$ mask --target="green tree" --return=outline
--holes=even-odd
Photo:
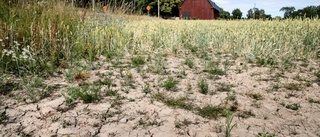
[[[242,15],[242,14],[241,10],[237,8],[236,10],[235,8],[232,12],[232,15],[234,19],[241,19]]]
[[[228,11],[224,11],[221,7],[220,10],[220,14],[219,18],[222,19],[230,19],[230,13]]]
[[[283,7],[279,10],[284,12],[284,18],[292,18],[294,16],[295,8],[296,7]]]
[[[303,11],[304,16],[308,18],[313,18],[317,17],[317,7],[315,6],[308,6],[302,9]]]
[[[161,7],[160,7],[162,15],[165,16],[176,16],[178,15],[173,15],[175,12],[175,14],[179,13],[179,8],[178,6],[184,1],[182,0],[161,0]]]
[[[253,9],[249,9],[247,13],[247,18],[250,19],[254,18],[254,16]]]
[[[320,5],[318,6],[317,7],[317,13],[319,19],[320,17]]]
[[[255,8],[251,8],[253,9],[249,9],[247,14],[247,18],[250,19],[271,19],[271,15],[270,14],[266,14],[265,11],[266,10]]]

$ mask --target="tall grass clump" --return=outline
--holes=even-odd
[[[124,28],[127,20],[123,17],[117,17],[107,13],[103,13],[93,12],[89,9],[74,8],[64,1],[56,1],[52,0],[44,1],[18,0],[13,2],[7,1],[0,1],[0,45],[0,55],[1,59],[0,66],[1,73],[12,73],[20,76],[24,75],[43,74],[51,74],[57,68],[63,66],[63,62],[72,63],[81,59],[94,60],[97,55],[106,55],[107,59],[112,59],[113,57],[122,55],[122,51],[134,51],[134,42],[132,34],[125,32]]]
[[[35,73],[37,74],[50,72],[51,69],[58,67],[61,60],[67,60],[71,52],[72,45],[75,43],[74,39],[75,35],[74,35],[77,30],[76,26],[77,26],[79,18],[74,10],[62,2],[50,0],[40,2],[28,0],[25,1],[21,0],[15,1],[0,1],[0,42],[1,46],[0,49],[1,60],[0,65],[1,73],[10,72],[20,75]]]

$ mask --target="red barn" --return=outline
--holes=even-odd
[[[179,12],[180,19],[217,19],[219,16],[219,12],[220,8],[213,2],[210,0],[183,0],[185,1],[181,4]]]

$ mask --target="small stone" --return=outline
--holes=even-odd
[[[313,82],[312,87],[316,88],[320,86],[316,83],[314,83]]]

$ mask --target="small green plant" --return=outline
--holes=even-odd
[[[224,117],[226,116],[228,111],[230,111],[226,108],[221,106],[215,106],[207,105],[205,106],[197,109],[197,112],[200,116],[211,119],[213,118],[216,119],[220,117]]]
[[[143,86],[143,93],[147,94],[151,93],[151,90],[149,84],[145,84],[147,85]]]
[[[232,85],[228,83],[220,83],[217,89],[215,90],[222,92],[231,92],[232,91],[231,87],[232,89]]]
[[[285,88],[289,90],[294,90],[299,91],[300,89],[300,85],[298,84],[292,83],[288,83],[290,84],[285,84],[284,87]]]
[[[258,132],[258,137],[274,137],[277,136],[273,133],[270,133],[265,131],[265,128],[263,128],[262,131]]]
[[[53,123],[57,122],[60,118],[60,117],[53,116],[51,119],[52,124]]]
[[[226,72],[220,69],[216,68],[214,69],[212,69],[208,70],[209,73],[213,75],[225,75],[226,73]]]
[[[80,87],[69,88],[69,97],[67,99],[67,104],[73,104],[74,101],[79,98],[85,103],[91,103],[100,100],[100,94],[99,96],[100,87],[92,87],[90,88],[91,85],[82,85],[84,86]]]
[[[316,74],[314,74],[318,79],[319,81],[320,79],[320,70],[318,71],[314,73]]]
[[[231,137],[231,132],[232,130],[236,124],[233,124],[232,126],[233,117],[231,113],[232,112],[227,111],[226,118],[226,133],[225,131],[226,137]]]
[[[188,104],[187,101],[188,98],[187,97],[183,97],[175,98],[168,97],[163,93],[155,93],[157,94],[153,94],[152,97],[157,100],[162,102],[168,106],[170,107],[179,108],[187,110],[191,110],[193,109],[193,105],[192,104]]]
[[[208,83],[203,79],[199,81],[198,84],[198,88],[200,89],[200,93],[204,94],[208,94],[209,90],[208,92]]]
[[[138,122],[138,125],[145,127],[150,126],[155,126],[153,125],[157,126],[161,126],[163,122],[161,120],[160,122],[155,119],[153,120],[143,120],[141,117]]]
[[[294,103],[292,104],[287,104],[286,107],[287,109],[296,110],[297,110],[302,107],[300,105],[299,103]]]
[[[253,100],[253,103],[250,105],[256,108],[261,108],[262,104],[262,103],[257,100]]]
[[[258,57],[256,57],[256,62],[258,65],[259,66],[272,65],[270,66],[275,65],[278,63],[272,58]]]
[[[176,121],[175,124],[175,128],[181,128],[182,124],[178,121]]]
[[[264,99],[262,95],[259,93],[255,93],[249,92],[251,93],[247,92],[246,95],[251,98],[257,100],[263,100]]]
[[[309,98],[308,100],[311,104],[312,103],[320,104],[320,100],[316,100],[316,99]]]
[[[5,111],[1,113],[0,116],[0,124],[4,123],[4,121],[8,119],[8,117],[6,113],[6,111]]]
[[[193,60],[192,60],[188,58],[187,58],[184,63],[186,65],[190,68],[193,68],[194,64]]]
[[[114,90],[110,89],[106,89],[105,94],[107,96],[115,96],[119,94],[120,93],[118,93]]]
[[[279,85],[273,85],[272,88],[267,90],[268,93],[277,91],[281,88],[280,87]]]
[[[0,95],[7,95],[11,93],[11,91],[15,90],[21,87],[19,83],[12,82],[8,82],[2,83],[1,81],[0,86]]]
[[[146,63],[145,59],[143,57],[139,56],[135,57],[132,57],[131,60],[132,64],[136,66],[143,65]]]
[[[255,117],[255,115],[252,111],[252,110],[248,111],[243,111],[239,113],[238,112],[238,117],[245,118],[245,119],[251,117]]]
[[[156,59],[152,61],[152,65],[150,67],[150,71],[154,73],[158,73],[160,74],[164,73],[164,69],[165,63],[164,59],[160,57],[156,58]]]
[[[173,77],[169,77],[165,82],[164,80],[163,87],[165,87],[166,90],[170,90],[175,91],[177,90],[176,84],[180,83],[179,82],[179,81],[174,79]]]
[[[183,127],[187,126],[186,127],[191,124],[192,124],[192,122],[186,119],[185,119],[182,121],[178,120],[180,121],[175,121],[175,128],[179,128]]]
[[[219,62],[217,62],[211,61],[213,62],[209,62],[206,70],[204,71],[207,72],[213,75],[225,75],[226,73],[227,72],[223,70],[218,68],[219,64]]]
[[[187,110],[192,110],[193,108],[194,107],[190,104],[186,103],[187,99],[186,97],[181,97],[176,99],[174,98],[166,98],[164,101],[165,104],[171,107],[175,107]]]

